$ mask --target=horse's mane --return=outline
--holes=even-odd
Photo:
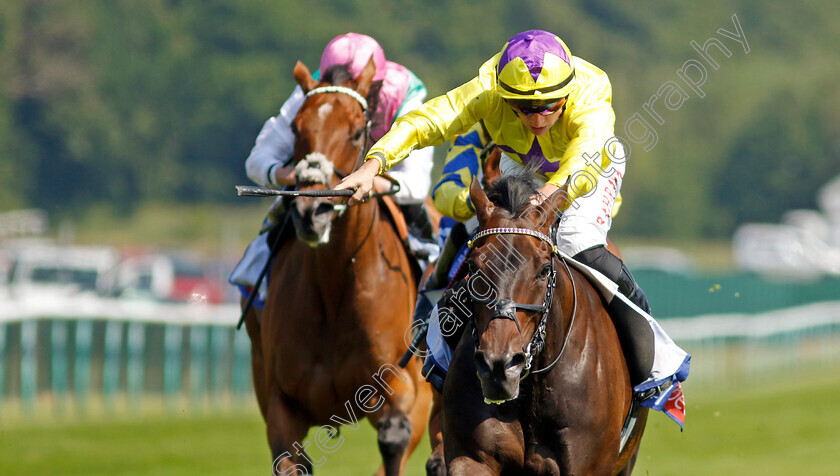
[[[530,198],[538,189],[533,180],[534,174],[538,171],[539,165],[532,162],[517,174],[513,175],[504,176],[490,183],[487,188],[486,193],[491,202],[495,205],[504,209],[512,216],[513,216],[530,206]]]

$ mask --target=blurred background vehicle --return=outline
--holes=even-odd
[[[174,302],[220,304],[228,299],[227,285],[210,269],[210,265],[197,258],[184,254],[153,252],[128,255],[116,269],[117,281],[114,295],[125,298],[138,299],[151,299]]]
[[[45,243],[20,243],[6,250],[13,259],[8,279],[8,289],[12,298],[21,300],[36,299],[49,299],[55,296],[63,297],[81,294],[108,295],[114,287],[110,272],[119,264],[119,254],[115,249],[105,246],[61,246]]]
[[[735,230],[732,241],[735,264],[741,269],[754,272],[776,278],[795,279],[817,279],[824,276],[840,276],[840,175],[815,192],[820,209],[797,209],[785,211],[780,218],[780,223],[744,223]]]

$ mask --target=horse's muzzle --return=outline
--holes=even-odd
[[[518,396],[520,379],[526,364],[526,354],[522,352],[509,352],[499,355],[491,354],[482,350],[475,350],[474,357],[477,373],[485,400],[495,404],[514,399]]]
[[[313,199],[309,199],[297,198],[291,210],[291,218],[298,238],[303,242],[312,247],[329,242],[329,234],[332,220],[335,214],[335,207],[331,201],[319,198]]]

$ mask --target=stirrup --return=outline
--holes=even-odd
[[[634,398],[640,403],[651,399],[655,399],[661,394],[669,389],[673,384],[671,378],[659,385],[650,388],[634,394]]]

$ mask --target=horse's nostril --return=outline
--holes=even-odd
[[[523,353],[517,353],[512,356],[512,357],[508,365],[508,368],[517,367],[515,366],[523,365],[525,362],[525,357]]]
[[[335,210],[333,204],[325,202],[326,203],[323,203],[319,204],[314,213],[314,215],[319,215],[327,213],[331,213]]]
[[[524,366],[526,362],[526,357],[524,353],[515,353],[512,357],[507,366],[508,369],[511,369]]]
[[[486,375],[490,373],[490,366],[483,351],[477,350],[474,354],[474,358],[477,370],[479,374]]]

